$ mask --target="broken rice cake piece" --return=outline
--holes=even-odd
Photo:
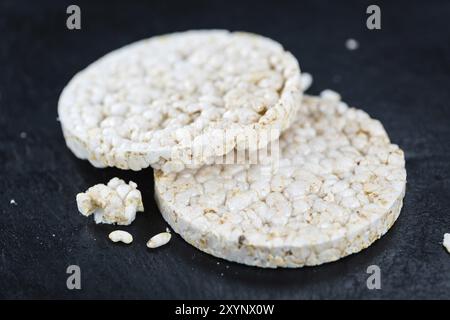
[[[102,184],[98,184],[90,188],[84,193],[79,193],[76,197],[78,209],[83,215],[88,216],[94,213],[94,219],[97,224],[100,223],[124,225],[130,225],[134,220],[137,212],[144,211],[141,194],[137,188],[137,184],[131,181],[127,184],[122,179],[114,178],[109,181],[107,185]]]

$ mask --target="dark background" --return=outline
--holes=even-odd
[[[0,1],[0,298],[154,298],[267,299],[366,298],[371,299],[450,298],[450,256],[442,246],[443,233],[450,232],[450,1],[273,1],[235,2],[189,1],[140,2],[124,1]],[[168,245],[155,250],[146,249],[145,244],[151,235],[165,230],[166,226],[154,202],[152,170],[129,172],[116,169],[96,169],[86,161],[78,160],[66,147],[57,119],[57,100],[62,89],[74,74],[107,52],[137,40],[159,34],[197,28],[223,28],[256,32],[279,41],[298,58],[302,69],[314,75],[313,95],[328,87],[338,91],[349,104],[363,109],[382,121],[391,138],[406,152],[408,181],[404,207],[397,222],[387,235],[362,252],[329,264],[292,270],[267,270],[235,264],[209,256],[193,248],[176,235]],[[131,246],[112,244],[107,233],[117,228],[106,225],[95,225],[93,219],[81,216],[76,209],[75,195],[98,183],[105,183],[114,176],[137,182],[143,194],[145,210],[128,229],[136,239]],[[72,32],[66,28],[66,8],[71,3],[80,5],[82,14],[82,30]],[[381,8],[382,30],[369,31],[366,27],[366,9],[369,4],[378,4]],[[81,266],[82,290],[69,291],[66,287],[66,267],[73,264]],[[367,290],[367,267],[373,263],[381,268],[382,290]],[[349,51],[344,46],[346,38],[356,38],[360,44],[359,50]],[[14,198],[18,206],[9,203]]]

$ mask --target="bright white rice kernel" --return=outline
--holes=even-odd
[[[303,72],[300,79],[301,81],[301,86],[303,90],[304,91],[308,90],[311,85],[312,85],[313,79],[312,75],[308,73]]]
[[[341,98],[340,94],[334,91],[329,89],[325,89],[320,93],[320,97],[323,99],[335,101],[340,101],[341,99]]]
[[[258,134],[272,130],[278,131],[271,140],[278,138],[281,131],[287,129],[294,119],[301,100],[302,92],[298,61],[278,43],[270,39],[254,34],[221,30],[204,30],[177,33],[155,37],[134,43],[112,52],[95,62],[75,76],[64,89],[59,100],[58,111],[66,143],[78,158],[89,160],[96,167],[114,166],[123,169],[139,170],[151,166],[167,173],[180,171],[186,168],[197,168],[237,148],[237,137],[247,137],[246,133],[250,128]]]
[[[78,209],[83,215],[88,216],[94,214],[94,219],[96,223],[127,225],[131,224],[134,220],[137,212],[144,211],[141,194],[135,183],[131,181],[127,184],[122,180],[118,178],[114,178],[109,181],[107,185],[102,184],[98,184],[90,188],[84,193],[79,193],[76,197]]]
[[[156,248],[162,246],[166,244],[170,241],[171,237],[171,233],[169,232],[162,232],[152,237],[146,244],[148,248]]]
[[[361,110],[346,107],[334,95],[326,94],[323,98],[305,96],[293,126],[283,134],[279,142],[280,152],[279,166],[247,165],[219,165],[205,166],[198,171],[186,170],[177,174],[166,175],[159,170],[155,170],[155,195],[161,212],[174,231],[178,233],[189,243],[207,253],[236,262],[263,267],[300,267],[306,265],[315,265],[335,260],[363,249],[387,232],[399,215],[405,190],[406,178],[404,155],[397,145],[391,144],[387,135],[381,124]]]
[[[446,249],[448,253],[449,252],[450,254],[450,233],[447,233],[444,236],[443,245]]]
[[[126,244],[130,244],[133,240],[133,238],[131,234],[125,231],[119,230],[115,230],[109,234],[109,239],[114,242],[122,242]]]

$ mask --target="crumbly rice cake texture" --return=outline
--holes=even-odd
[[[217,157],[226,154],[236,148],[238,138],[245,138],[247,130],[253,130],[257,134],[265,135],[270,130],[281,132],[289,127],[300,104],[302,92],[298,61],[278,43],[270,39],[254,34],[221,30],[204,30],[177,33],[154,37],[131,44],[108,54],[75,75],[62,92],[59,100],[58,111],[66,143],[78,158],[87,159],[96,167],[114,166],[123,169],[139,170],[150,166],[167,172],[177,172],[187,168],[197,168]],[[261,138],[257,147],[264,147],[268,139]],[[269,136],[275,140],[279,134]]]
[[[135,220],[136,212],[140,212],[144,211],[141,193],[137,188],[137,184],[131,181],[127,184],[121,179],[115,177],[110,180],[107,185],[99,184],[89,188],[86,192],[77,194],[76,198],[78,210],[85,216],[94,215],[94,219],[96,223],[127,225],[131,224]]]
[[[179,173],[166,174],[155,170],[155,196],[163,216],[173,229],[192,245],[205,252],[228,260],[260,267],[296,267],[317,265],[336,260],[366,248],[388,231],[399,215],[405,194],[406,176],[404,155],[397,145],[391,144],[388,136],[380,122],[371,118],[364,111],[348,107],[337,95],[319,97],[305,96],[296,121],[281,137],[279,145],[281,154],[278,168],[272,165],[219,165],[205,166],[198,170],[186,170]]]

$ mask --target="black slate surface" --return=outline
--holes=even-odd
[[[0,9],[0,298],[212,298],[283,298],[287,299],[344,298],[390,299],[395,298],[450,298],[450,256],[441,245],[443,234],[450,231],[450,22],[450,1],[376,1],[382,12],[382,30],[370,31],[365,27],[367,1],[273,1],[241,2],[182,1],[146,2],[74,1],[82,10],[82,31],[70,31],[65,27],[66,7],[72,2],[58,1],[1,1]],[[153,251],[146,249],[145,242],[150,236],[167,228],[153,200],[152,170],[129,172],[113,169],[97,169],[78,159],[66,148],[56,116],[57,100],[63,87],[76,72],[107,52],[139,39],[158,34],[193,28],[223,28],[256,32],[276,39],[299,58],[302,69],[313,74],[315,82],[310,92],[315,94],[326,88],[337,90],[349,104],[363,109],[382,121],[391,137],[406,152],[408,179],[407,192],[401,216],[389,233],[363,252],[326,265],[292,270],[266,270],[235,264],[209,256],[191,247],[176,235],[168,245]],[[105,182],[115,176],[136,181],[143,193],[146,210],[128,229],[136,239],[131,246],[112,244],[106,236],[115,227],[96,224],[76,212],[75,194],[97,183]],[[66,267],[73,264],[80,265],[82,273],[82,291],[66,289]],[[375,264],[381,268],[381,290],[368,290],[366,267]],[[343,43],[350,37],[359,40],[360,48],[355,51],[347,51]],[[14,198],[18,205],[9,204]]]

